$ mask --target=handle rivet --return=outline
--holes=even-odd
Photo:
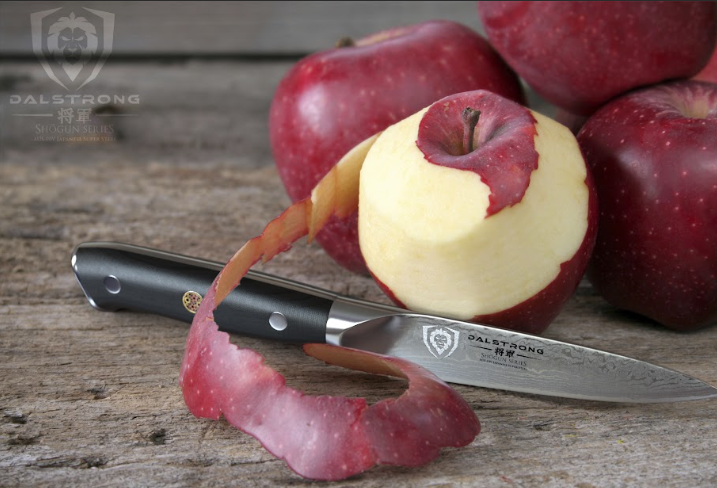
[[[273,312],[269,318],[269,323],[272,328],[278,331],[284,331],[288,325],[287,319],[282,313],[278,312]]]
[[[121,289],[121,284],[119,280],[115,275],[109,275],[104,278],[103,283],[107,291],[112,294],[118,294]]]
[[[182,300],[183,304],[186,310],[195,315],[201,304],[202,300],[202,296],[198,293],[194,291],[188,291],[183,295]]]

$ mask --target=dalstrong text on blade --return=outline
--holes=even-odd
[[[544,355],[544,349],[510,342],[493,339],[489,339],[475,334],[468,335],[468,340],[477,343],[481,343],[501,347],[507,350],[514,350]],[[471,344],[475,346],[476,344]]]

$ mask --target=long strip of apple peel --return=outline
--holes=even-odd
[[[381,133],[378,133],[359,144],[349,151],[341,160],[316,186],[312,191],[311,200],[312,204],[309,227],[309,241],[311,241],[332,215],[342,218],[349,216],[358,209],[360,170],[369,150]]]
[[[283,214],[269,223],[261,235],[252,239],[236,252],[219,275],[216,298],[217,307],[238,284],[241,278],[259,260],[266,262],[280,252],[287,250],[294,242],[308,233],[310,242],[331,216],[346,217],[358,208],[358,189],[360,169],[369,150],[380,134],[379,132],[353,148],[341,160],[317,185],[312,192],[311,198],[302,200],[289,207]]]
[[[363,160],[377,135],[349,152],[316,187],[311,198],[296,203],[267,225],[263,233],[247,242],[229,261],[206,294],[190,330],[180,375],[180,383],[187,406],[195,416],[216,419],[223,415],[233,425],[256,438],[274,455],[285,460],[291,469],[307,478],[327,480],[342,479],[365,470],[378,463],[412,466],[423,464],[435,458],[442,447],[468,445],[479,432],[480,426],[472,410],[459,395],[431,373],[407,361],[329,345],[305,345],[308,354],[333,364],[376,374],[386,374],[408,379],[408,389],[399,398],[381,401],[369,407],[364,399],[327,396],[309,396],[286,386],[284,377],[265,364],[262,356],[251,350],[237,347],[230,342],[228,334],[219,331],[212,314],[216,307],[236,286],[252,265],[260,260],[267,261],[305,235],[314,236],[332,215],[347,216],[356,210],[358,203],[358,177]]]

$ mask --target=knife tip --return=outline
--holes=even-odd
[[[713,399],[717,398],[717,388],[707,383],[697,380],[700,383],[698,389],[691,389],[685,393],[682,397],[676,399],[676,401],[680,401],[699,400],[706,400]]]

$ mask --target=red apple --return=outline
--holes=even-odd
[[[674,329],[682,330],[693,329],[717,322],[717,84],[693,81],[683,81],[651,87],[629,94],[609,103],[592,116],[577,137],[594,176],[600,203],[599,233],[588,275],[598,292],[616,307],[636,312]]]
[[[481,1],[477,7],[490,41],[513,69],[537,92],[556,105],[576,114],[589,115],[610,99],[631,89],[673,78],[689,78],[698,72],[707,62],[715,45],[717,29],[717,5],[713,2],[557,2],[545,1],[537,2]]]
[[[314,54],[303,59],[292,68],[278,86],[270,111],[270,128],[271,144],[278,171],[291,199],[297,201],[308,196],[315,185],[348,151],[360,142],[446,95],[480,88],[490,90],[517,101],[523,101],[519,80],[484,39],[466,26],[446,21],[433,21],[382,32],[332,50]],[[355,272],[367,273],[357,240],[357,218],[355,214],[344,220],[332,219],[316,239],[339,264]]]
[[[597,205],[592,181],[574,135],[563,125],[493,93],[481,90],[448,96],[385,130],[368,151],[360,174],[359,197],[359,233],[361,249],[368,266],[380,286],[396,302],[405,308],[540,334],[549,325],[578,285],[587,265],[596,234]]]

